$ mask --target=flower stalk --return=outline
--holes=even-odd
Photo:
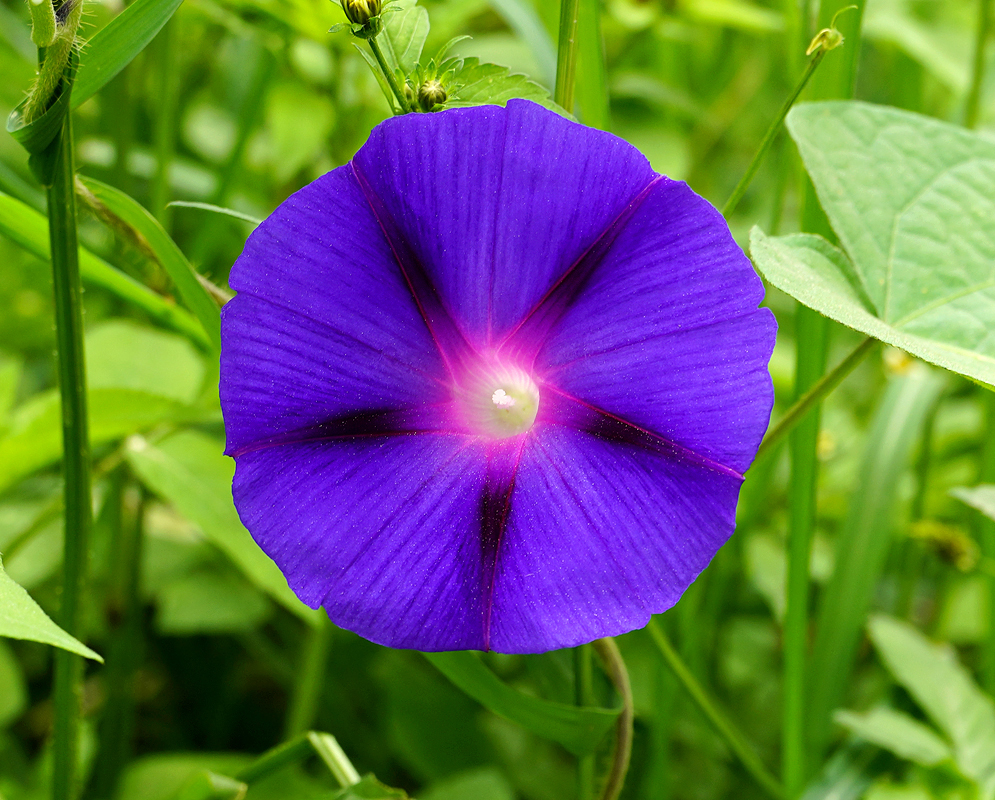
[[[579,707],[590,705],[591,701],[593,678],[592,652],[590,643],[577,647],[573,651],[575,686],[575,704]],[[577,800],[590,800],[593,796],[594,770],[594,757],[592,753],[578,758],[578,769],[577,773],[578,787]]]
[[[375,58],[391,90],[398,102],[402,114],[412,110],[411,104],[386,61],[382,51],[376,39],[376,36],[372,36],[367,40]]]

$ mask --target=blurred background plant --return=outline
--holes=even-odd
[[[86,666],[79,762],[87,798],[240,797],[224,782],[189,796],[191,774],[239,774],[257,754],[311,728],[332,732],[359,770],[426,800],[557,800],[577,795],[572,752],[466,695],[418,653],[386,650],[330,626],[299,603],[241,526],[230,501],[231,462],[224,457],[215,359],[192,317],[177,318],[172,275],[185,258],[220,287],[254,223],[308,181],[347,161],[390,110],[384,92],[349,34],[327,32],[345,16],[327,0],[185,0],[155,39],[121,73],[74,112],[77,165],[96,201],[79,215],[84,277],[109,263],[158,293],[138,307],[97,280],[84,293],[94,467],[94,525],[83,613],[86,642],[106,659]],[[881,567],[851,577],[878,613],[833,707],[849,708],[812,748],[805,798],[994,798],[995,526],[984,496],[957,488],[995,480],[995,404],[992,393],[962,377],[922,365],[896,349],[876,347],[827,400],[817,441],[818,495],[810,563],[814,607],[850,548],[880,543]],[[765,131],[801,74],[809,31],[793,0],[581,0],[580,40],[603,43],[604,67],[581,54],[574,112],[582,122],[611,130],[642,149],[658,172],[679,178],[720,208],[749,164]],[[0,551],[7,574],[55,617],[59,607],[62,511],[50,269],[42,257],[44,196],[13,137],[0,137],[0,191],[20,202],[0,209],[5,235],[0,235]],[[756,759],[772,767],[780,762],[789,475],[787,449],[774,447],[750,470],[742,495],[737,533],[676,607],[656,621],[693,677],[746,737]],[[867,0],[854,96],[995,133],[995,47],[975,67],[978,9],[992,4],[965,0]],[[618,639],[633,683],[636,737],[624,798],[691,800],[769,797],[671,671],[649,631]],[[553,93],[559,4],[533,0],[424,0],[426,55],[461,35],[449,55],[504,66]],[[0,797],[14,800],[49,796],[52,651],[41,643],[0,638]],[[730,220],[744,248],[754,223],[773,234],[798,230],[804,201],[801,164],[790,139],[782,134]],[[0,108],[6,117],[32,83],[37,58],[25,3],[0,0]],[[573,666],[569,652],[487,657],[486,662],[518,695],[574,703]],[[248,787],[250,800],[332,797],[337,785],[317,761],[285,765]],[[767,298],[781,325],[771,369],[778,398],[775,419],[789,407],[795,387],[795,301],[772,287]],[[100,208],[125,216],[111,186],[139,200],[180,248],[172,250],[150,221],[136,223],[145,238],[118,237]],[[86,4],[82,33],[87,40],[123,10],[119,0]],[[839,363],[864,337],[833,322],[828,360]],[[841,626],[864,631],[866,609],[857,604],[840,607]],[[611,708],[611,685],[595,670],[590,698]],[[906,624],[956,648],[936,651]],[[231,208],[245,217],[215,214],[197,203]],[[402,53],[390,56],[405,75],[414,68]]]

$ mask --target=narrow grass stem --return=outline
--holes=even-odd
[[[575,704],[580,707],[591,704],[593,677],[592,650],[590,643],[574,648],[573,653],[575,688]],[[593,796],[594,774],[594,754],[589,754],[578,758],[577,771],[578,790],[577,794],[578,800],[591,800]]]
[[[758,459],[780,443],[784,436],[791,432],[813,407],[826,397],[855,369],[871,350],[876,342],[874,338],[867,338],[838,364],[837,366],[817,380],[785,413],[774,427],[770,429],[761,443],[757,453]]]
[[[784,797],[784,791],[777,779],[768,770],[741,733],[719,707],[681,659],[667,635],[655,619],[651,619],[647,629],[667,665],[698,707],[757,784],[771,797],[780,800]]]
[[[784,120],[793,105],[807,84],[824,57],[827,50],[819,49],[811,58],[800,80],[793,91],[785,101],[769,127],[746,172],[740,180],[722,209],[722,213],[727,219],[733,212],[746,192],[767,153],[780,130]]]
[[[790,439],[791,469],[789,480],[789,524],[786,605],[783,632],[784,686],[782,759],[786,797],[792,800],[800,795],[808,774],[806,759],[807,738],[805,725],[806,671],[808,644],[808,613],[809,567],[816,501],[817,447],[819,428],[819,396],[814,393],[808,407],[799,415]],[[816,312],[799,304],[796,315],[797,364],[796,369],[796,397],[803,400],[820,383],[825,367],[829,322]],[[855,363],[860,358],[844,360]]]
[[[390,88],[398,102],[402,113],[406,113],[412,110],[411,103],[408,101],[393,72],[389,67],[386,61],[382,51],[374,36],[368,40],[371,49]]]
[[[306,631],[303,652],[302,667],[293,688],[285,729],[285,738],[289,739],[310,729],[315,721],[324,686],[328,653],[331,640],[332,624],[326,615],[322,614],[318,624]]]
[[[987,390],[984,394],[986,416],[984,440],[979,478],[982,483],[995,483],[995,392]],[[983,655],[984,659],[982,678],[985,690],[990,694],[995,694],[995,625],[990,625],[988,636],[983,645]],[[982,552],[988,560],[995,558],[995,521],[980,514],[980,535]],[[989,577],[989,607],[990,619],[995,620],[995,577]]]
[[[977,125],[979,114],[981,93],[985,69],[985,52],[995,13],[993,7],[995,0],[978,0],[979,14],[976,31],[975,45],[970,86],[965,104],[964,123],[966,127],[973,128]]]
[[[556,77],[554,93],[554,101],[567,111],[572,113],[574,104],[574,93],[578,43],[578,22],[579,0],[561,0]]]
[[[600,796],[600,800],[617,800],[623,789],[631,758],[634,729],[634,701],[627,669],[618,647],[613,638],[603,638],[593,642],[593,647],[601,660],[604,668],[622,701],[622,709],[616,725],[616,740],[610,769]]]
[[[164,26],[157,39],[158,80],[154,127],[154,141],[156,160],[156,170],[153,181],[151,203],[152,212],[168,232],[171,228],[173,211],[168,205],[171,198],[170,174],[174,158],[178,95],[178,54],[176,44],[179,21],[175,16]]]
[[[91,518],[91,480],[82,315],[82,290],[80,280],[75,201],[73,143],[71,119],[67,114],[59,135],[58,158],[52,185],[47,192],[54,294],[58,372],[62,411],[65,530],[60,624],[71,635],[82,639],[80,601],[82,595]],[[54,726],[52,792],[53,800],[72,800],[76,794],[76,757],[81,711],[82,657],[57,649],[55,657],[54,698],[55,715]]]

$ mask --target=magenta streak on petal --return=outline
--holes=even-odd
[[[519,362],[530,363],[542,346],[547,336],[575,299],[625,226],[659,182],[668,179],[659,175],[645,186],[598,236],[587,250],[574,262],[525,316],[504,338],[497,348],[498,352],[511,352]]]
[[[560,390],[551,384],[543,382],[540,386],[542,392],[551,392],[569,403],[546,403],[540,410],[540,419],[582,431],[606,441],[634,445],[683,461],[693,462],[713,471],[732,477],[740,481],[744,480],[744,476],[735,470],[667,438]]]
[[[325,441],[350,440],[364,438],[409,435],[419,433],[446,433],[461,434],[465,431],[449,429],[449,421],[453,416],[451,403],[419,406],[407,409],[388,409],[368,411],[338,416],[324,422],[251,443],[228,454],[233,457],[260,450],[283,445]]]
[[[461,332],[443,303],[429,276],[419,262],[385,205],[375,193],[354,159],[350,164],[354,175],[385,237],[415,303],[451,375],[455,375],[459,366],[474,358],[473,350]]]
[[[494,585],[500,544],[507,525],[516,478],[527,438],[526,434],[508,443],[498,443],[487,453],[487,470],[479,511],[481,541],[483,592],[483,639],[485,651],[490,649],[491,616],[493,607]]]

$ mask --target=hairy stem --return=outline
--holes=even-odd
[[[574,104],[574,93],[578,43],[578,20],[579,0],[561,0],[556,77],[554,93],[554,101],[567,111],[572,113]]]
[[[777,779],[769,772],[743,735],[720,709],[717,703],[697,680],[679,655],[657,620],[651,619],[647,629],[667,665],[698,707],[729,747],[753,779],[771,797],[780,800],[784,795],[783,789]]]

